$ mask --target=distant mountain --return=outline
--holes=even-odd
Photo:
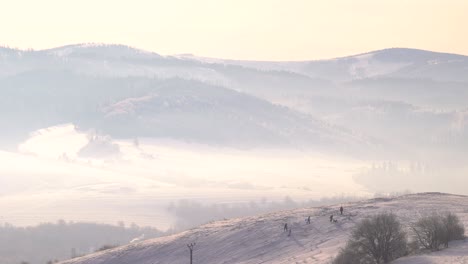
[[[4,137],[19,137],[24,139],[29,132],[42,128],[64,123],[73,123],[81,129],[98,131],[116,138],[134,138],[138,137],[169,138],[193,142],[241,147],[270,146],[308,146],[323,150],[330,149],[346,149],[352,146],[369,145],[373,143],[344,129],[331,125],[307,115],[237,91],[200,82],[180,79],[149,79],[140,77],[118,78],[83,76],[65,71],[32,71],[0,79],[4,96],[0,97],[0,120],[2,124]]]
[[[314,78],[319,78],[337,81],[347,81],[359,79],[378,77],[390,77],[407,78],[430,79],[440,81],[468,81],[467,73],[468,69],[468,56],[446,53],[442,53],[415,49],[399,48],[383,49],[362,54],[326,60],[301,61],[281,62],[251,61],[227,60],[198,57],[191,55],[180,55],[176,57],[199,61],[210,63],[236,65],[264,70],[289,71],[305,75]]]
[[[261,71],[277,71],[301,74],[313,78],[335,81],[346,81],[377,77],[430,79],[439,81],[460,82],[468,81],[466,73],[468,69],[468,56],[413,49],[397,48],[387,49],[351,56],[326,60],[279,62],[228,60],[199,57],[192,55],[183,55],[165,56],[121,45],[87,44],[79,44],[38,51],[25,51],[6,48],[0,48],[1,75],[8,74],[5,66],[9,66],[10,70],[9,74],[25,71],[27,64],[30,68],[52,66],[74,70],[83,73],[95,75],[128,76],[171,77],[175,76],[201,79],[220,82],[224,80],[223,75],[216,74],[220,65],[240,66],[244,68],[255,69]],[[40,60],[43,65],[36,65]],[[74,67],[87,66],[80,69]]]
[[[201,58],[190,55],[164,56],[120,45],[79,44],[39,51],[24,51],[6,48],[0,48],[0,123],[5,125],[3,141],[17,142],[34,130],[62,123],[74,123],[85,129],[94,129],[118,137],[165,137],[211,144],[232,144],[240,146],[279,145],[289,144],[307,147],[322,145],[349,149],[347,145],[373,145],[374,139],[406,150],[417,149],[424,152],[435,144],[448,151],[465,146],[462,139],[468,132],[468,121],[464,114],[468,108],[468,56],[409,49],[389,49],[329,60],[294,62],[256,62]]]
[[[127,59],[130,60],[151,60],[164,59],[161,55],[155,53],[132,48],[128,46],[122,45],[89,44],[77,44],[73,45],[69,45],[45,50],[38,51],[38,52],[46,55],[65,58],[85,58],[92,59],[123,60]]]

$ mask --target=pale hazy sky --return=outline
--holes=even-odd
[[[464,54],[468,54],[468,0],[10,0],[0,0],[0,44],[12,47],[42,49],[68,44],[89,42],[125,44],[163,54],[192,53],[202,56],[245,59],[278,60],[292,60],[329,58],[391,47],[408,47]]]

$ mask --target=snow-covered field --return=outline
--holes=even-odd
[[[420,216],[436,211],[444,211],[449,210],[457,214],[466,226],[468,222],[468,196],[463,196],[434,193],[423,193],[391,198],[380,198],[344,204],[345,211],[342,217],[338,212],[339,205],[326,207],[308,208],[278,212],[252,217],[213,222],[175,235],[131,244],[126,246],[63,262],[63,264],[166,264],[189,263],[189,252],[186,244],[196,243],[194,253],[194,263],[212,264],[233,263],[329,263],[346,241],[353,227],[359,220],[376,213],[386,211],[392,212],[398,215],[399,219],[406,227]],[[396,263],[466,263],[468,252],[466,243],[452,244],[453,248],[433,254],[429,257],[421,256],[402,259]],[[291,229],[291,235],[283,231],[283,227],[286,222]],[[338,223],[329,223],[329,217],[333,213]],[[305,219],[311,215],[311,224],[306,224]]]
[[[463,241],[456,241],[450,244],[449,248],[444,250],[425,255],[406,257],[397,260],[392,263],[397,264],[464,264],[468,263],[468,240]]]

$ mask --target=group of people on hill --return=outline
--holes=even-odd
[[[284,232],[288,232],[288,236],[292,235],[291,234],[291,230],[290,226],[288,229],[288,225],[289,224],[285,223],[283,228]],[[330,222],[335,222],[335,223],[339,220],[335,219],[333,214],[329,216]],[[344,210],[343,206],[340,206],[339,211],[340,211],[340,215],[343,215]],[[306,223],[309,224],[311,223],[311,216],[308,216],[306,220]]]
[[[334,215],[332,215],[334,214],[330,215],[330,222],[337,222],[337,219],[334,219]],[[344,209],[343,206],[340,206],[340,210],[339,208],[340,212],[340,215],[344,215],[343,214]]]

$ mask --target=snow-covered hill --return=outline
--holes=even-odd
[[[468,264],[468,240],[463,241],[456,241],[450,244],[449,248],[442,251],[435,252],[430,254],[424,255],[405,257],[397,260],[392,263],[397,264],[457,264]]]
[[[468,212],[465,208],[468,204],[468,196],[463,196],[435,193],[423,193],[392,198],[379,198],[354,203],[344,204],[345,211],[342,217],[338,212],[339,205],[327,207],[308,208],[279,212],[253,217],[213,222],[176,235],[135,243],[122,247],[63,262],[63,264],[166,264],[189,263],[189,253],[187,244],[196,243],[194,253],[194,263],[212,264],[235,263],[329,263],[346,241],[352,229],[358,221],[370,215],[384,211],[389,211],[397,214],[403,225],[407,227],[420,216],[429,213],[449,210],[457,214],[466,226],[468,222]],[[436,263],[466,263],[456,261],[461,260],[466,261],[466,244],[460,242],[453,248],[431,256],[434,260],[445,258],[445,262],[433,262]],[[416,262],[426,257],[413,257],[396,263],[433,263],[431,262]],[[283,227],[286,222],[291,229],[291,235],[283,231]],[[338,223],[329,223],[329,217],[333,213]],[[311,215],[311,224],[306,224],[305,219]]]
[[[276,62],[262,61],[230,60],[215,58],[209,58],[187,55],[162,56],[156,53],[137,49],[122,45],[90,44],[76,44],[44,50],[34,51],[30,50],[26,51],[0,47],[0,76],[6,76],[36,69],[66,69],[70,71],[93,76],[99,75],[112,76],[139,76],[165,78],[177,77],[201,80],[217,84],[232,85],[232,75],[238,69],[249,69],[251,73],[259,75],[266,71],[283,72],[283,74],[296,74],[313,79],[331,80],[337,82],[379,77],[430,79],[440,81],[452,81],[464,82],[468,81],[466,73],[468,69],[468,56],[404,48],[394,48],[372,51],[367,53],[325,60],[293,61]]]
[[[442,81],[467,81],[466,71],[468,70],[468,57],[461,55],[406,48],[391,48],[350,56],[326,60],[278,62],[254,61],[228,60],[199,57],[192,55],[179,55],[175,57],[190,60],[199,61],[207,63],[218,63],[230,65],[237,65],[245,67],[263,70],[287,71],[302,74],[314,78],[319,78],[337,81],[345,81],[368,78],[381,77],[395,77],[432,79]]]
[[[138,137],[161,138],[169,138],[200,143],[244,147],[269,146],[313,146],[323,150],[350,149],[357,146],[361,151],[376,142],[337,126],[332,126],[314,117],[274,104],[263,99],[222,87],[210,85],[202,82],[177,79],[163,80],[132,78],[124,78],[108,79],[88,77],[62,72],[36,72],[0,79],[0,85],[4,85],[0,91],[4,96],[0,97],[0,123],[4,128],[4,140],[13,141],[12,137],[24,136],[35,130],[64,123],[72,123],[85,130],[94,129],[116,138],[133,138]]]
[[[468,93],[465,73],[468,66],[467,56],[410,49],[389,49],[329,60],[294,62],[256,62],[201,58],[192,56],[164,56],[120,45],[79,44],[38,51],[26,51],[4,48],[0,49],[0,121],[7,139],[0,139],[0,143],[21,141],[29,132],[62,123],[73,123],[84,127],[103,131],[113,136],[134,136],[166,137],[205,143],[234,143],[252,147],[252,142],[275,142],[281,144],[294,138],[300,144],[320,141],[328,145],[329,141],[320,139],[329,135],[346,148],[341,142],[349,142],[350,135],[341,131],[323,132],[323,121],[355,131],[359,134],[401,145],[417,142],[417,148],[452,136],[451,124],[460,120],[454,111],[466,108]],[[115,115],[102,119],[103,113],[133,101],[135,112],[125,114],[126,121],[146,124],[143,130],[135,127],[133,133],[115,122]],[[424,133],[420,131],[437,131],[439,127],[446,128],[440,134]],[[440,108],[453,111],[443,115],[435,111]],[[246,131],[239,137],[233,137],[232,133],[239,135],[239,127]],[[219,104],[221,98],[229,98],[227,104]],[[252,102],[251,107],[244,107],[245,101]],[[430,109],[421,114],[421,108]],[[456,134],[465,134],[464,128]],[[141,98],[153,98],[144,102]],[[310,116],[299,115],[298,111]],[[277,106],[287,106],[288,110]],[[401,125],[406,119],[408,124]]]

